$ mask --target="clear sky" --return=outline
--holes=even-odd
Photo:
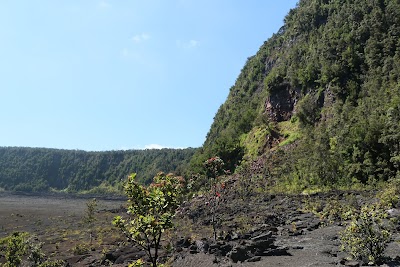
[[[88,150],[92,151],[167,147],[180,148],[201,146],[219,107],[226,99],[230,88],[234,83],[248,57],[254,55],[262,44],[283,25],[283,19],[290,9],[296,6],[297,0],[270,1],[266,0],[67,0],[62,1],[46,0],[33,1],[5,0],[0,5],[0,146],[22,146]]]

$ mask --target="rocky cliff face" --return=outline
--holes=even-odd
[[[282,84],[274,90],[265,102],[265,107],[264,105],[265,112],[270,120],[274,122],[278,122],[290,120],[290,119],[295,111],[295,107],[301,96],[300,93],[301,89],[293,89],[289,83]]]

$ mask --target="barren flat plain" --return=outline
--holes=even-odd
[[[96,220],[93,227],[95,235],[90,246],[90,230],[87,224],[83,222],[87,209],[86,203],[93,198],[85,197],[74,197],[67,195],[32,195],[20,194],[0,193],[0,238],[7,236],[15,232],[27,232],[39,241],[43,243],[43,250],[50,258],[67,260],[71,266],[85,266],[84,258],[88,256],[78,254],[86,254],[84,250],[90,247],[90,258],[100,259],[105,251],[111,250],[117,244],[121,241],[122,237],[112,224],[112,220],[118,211],[125,202],[123,199],[97,199],[97,205]],[[81,246],[85,244],[88,246]]]

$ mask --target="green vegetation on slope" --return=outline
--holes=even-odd
[[[159,171],[172,172],[180,173],[195,152],[194,148],[182,149],[138,150],[118,151],[96,152],[88,152],[76,150],[64,150],[41,148],[32,148],[4,147],[0,149],[0,187],[6,190],[25,191],[46,191],[51,188],[57,190],[66,190],[69,192],[77,192],[92,189],[97,187],[99,192],[114,188],[121,186],[121,182],[131,173],[137,173],[141,183],[149,183]]]
[[[265,173],[282,185],[303,189],[318,186],[350,186],[356,184],[374,184],[399,176],[400,154],[400,2],[396,0],[302,0],[288,14],[280,31],[263,44],[256,55],[249,58],[231,90],[226,101],[218,110],[203,147],[196,152],[191,162],[192,171],[198,171],[200,165],[205,159],[217,155],[226,161],[231,171],[239,164],[251,166],[249,159],[261,159]]]

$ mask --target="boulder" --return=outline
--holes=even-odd
[[[250,252],[248,249],[248,247],[242,246],[235,246],[227,255],[232,261],[236,263],[239,262],[243,262],[248,259],[251,258]]]

